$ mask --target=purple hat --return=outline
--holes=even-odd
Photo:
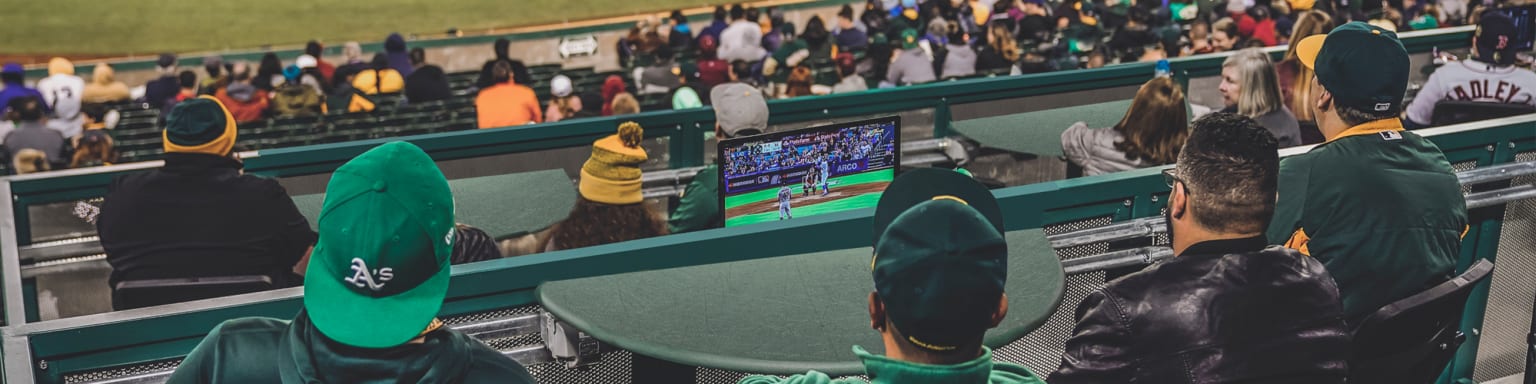
[[[3,69],[0,69],[0,74],[24,74],[25,70],[21,64],[14,62],[8,62],[4,64]]]

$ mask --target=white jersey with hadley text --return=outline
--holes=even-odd
[[[1407,108],[1407,117],[1415,123],[1426,125],[1431,123],[1435,105],[1443,101],[1465,101],[1494,103],[1536,105],[1536,72],[1511,66],[1502,67],[1474,60],[1462,60],[1444,65],[1433,73]]]
[[[84,81],[75,75],[56,74],[37,81],[37,90],[44,96],[44,102],[48,104],[53,112],[47,123],[48,127],[58,131],[67,138],[76,136],[80,134],[83,126],[82,105],[82,97]]]

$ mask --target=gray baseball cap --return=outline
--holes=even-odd
[[[717,121],[722,131],[730,137],[739,137],[741,132],[745,130],[755,130],[758,134],[766,131],[769,113],[765,98],[759,89],[740,83],[725,83],[712,88],[710,94],[711,103],[714,109]]]

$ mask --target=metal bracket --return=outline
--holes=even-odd
[[[599,362],[601,358],[600,353],[600,344],[598,340],[560,320],[548,312],[542,312],[541,333],[545,346],[555,360],[563,362],[567,368],[576,369],[584,369]]]

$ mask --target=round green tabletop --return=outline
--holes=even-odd
[[[449,185],[457,205],[455,211],[456,221],[480,228],[495,238],[503,238],[524,233],[539,231],[564,218],[575,203],[578,194],[577,189],[563,170],[555,169],[449,180]],[[317,229],[319,213],[322,209],[325,193],[292,196],[298,210],[309,219],[311,227]]]
[[[871,248],[854,248],[834,251],[547,282],[538,287],[539,300],[547,311],[599,340],[639,354],[684,365],[760,374],[797,374],[812,369],[833,375],[854,375],[864,373],[861,363],[849,350],[857,344],[877,354],[884,351],[880,336],[869,327],[867,297],[874,290],[870,269]],[[995,348],[1019,339],[1042,324],[1057,309],[1064,291],[1064,272],[1045,235],[1037,229],[1006,233],[1009,250],[1009,272],[1005,290],[1011,305],[1004,321],[986,334],[985,344]]]

